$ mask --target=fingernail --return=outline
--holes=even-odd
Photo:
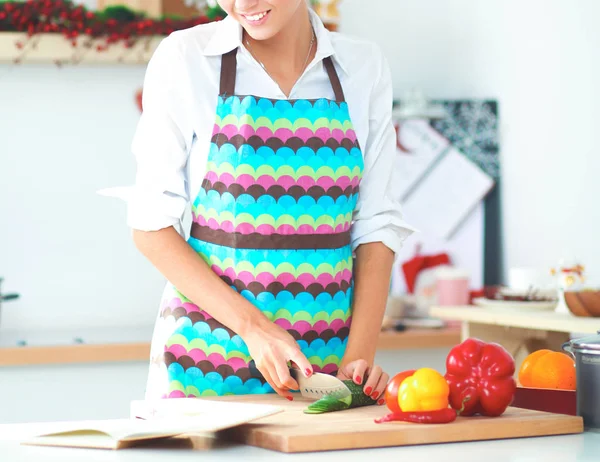
[[[290,396],[286,396],[286,397],[289,401],[293,401],[293,397]]]
[[[307,368],[305,371],[307,377],[310,377],[312,375],[312,371],[311,370]]]
[[[378,398],[379,394],[379,392],[374,392],[372,396],[370,397],[374,400],[376,400]]]
[[[357,384],[361,384],[362,382],[362,378],[360,376],[356,376],[355,380]]]
[[[367,387],[364,391],[364,392],[366,395],[370,395],[372,390],[372,387]]]
[[[377,404],[379,405],[383,405],[385,401],[383,398],[379,400]]]

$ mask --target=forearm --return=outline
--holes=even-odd
[[[391,274],[394,258],[393,252],[381,242],[360,245],[357,249],[354,270],[354,279],[355,287],[354,292],[352,322],[346,353],[342,363],[346,364],[357,359],[364,359],[372,366],[375,357],[377,344],[387,301]]]
[[[254,326],[268,321],[266,317],[253,305],[229,287],[185,241],[174,228],[170,227],[158,231],[148,232],[134,230],[134,242],[142,254],[183,294],[195,304],[199,306],[217,320],[243,337],[245,332],[249,331]]]

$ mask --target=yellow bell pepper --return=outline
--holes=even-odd
[[[426,368],[420,368],[412,375],[403,380],[399,388],[398,395],[398,401],[400,409],[404,412],[410,412],[433,411],[447,408],[449,404],[449,386],[445,378],[434,369]]]

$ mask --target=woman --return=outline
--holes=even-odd
[[[147,398],[262,393],[273,391],[289,399],[298,387],[287,366],[298,367],[307,377],[317,370],[362,384],[365,393],[382,403],[382,395],[389,378],[373,361],[387,295],[394,254],[413,230],[404,224],[398,206],[391,195],[390,177],[395,153],[395,133],[391,120],[392,89],[389,70],[381,53],[373,45],[328,32],[305,0],[220,0],[220,5],[228,15],[225,20],[173,33],[163,40],[149,63],[144,84],[143,114],[132,144],[139,170],[128,213],[137,247],[168,280],[153,337]],[[191,204],[193,221],[187,242],[177,230],[187,205]],[[253,374],[249,366],[252,358],[261,374]]]

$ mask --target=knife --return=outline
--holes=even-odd
[[[349,388],[339,379],[331,375],[315,372],[307,379],[298,368],[288,367],[289,371],[292,378],[298,383],[300,392],[302,396],[313,400],[317,400],[329,394],[336,399],[344,399],[351,395]],[[249,364],[250,375],[255,378],[259,378],[264,380],[264,377],[255,364],[253,359]]]

